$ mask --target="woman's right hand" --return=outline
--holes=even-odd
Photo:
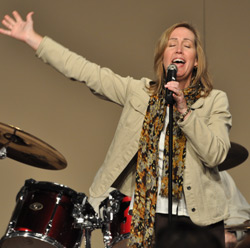
[[[33,21],[32,16],[35,12],[29,12],[26,17],[26,21],[25,22],[17,11],[13,11],[13,18],[8,15],[5,15],[3,21],[2,19],[2,24],[4,25],[6,29],[0,28],[0,33],[14,38],[23,41],[29,45],[36,51],[42,39],[42,36],[41,36],[34,31],[33,25]]]

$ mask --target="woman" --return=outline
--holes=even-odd
[[[230,147],[229,132],[231,125],[231,117],[226,94],[218,90],[214,90],[208,75],[205,58],[198,33],[192,26],[186,23],[181,23],[174,25],[165,31],[161,37],[156,48],[155,57],[155,69],[156,77],[155,81],[145,78],[138,80],[128,77],[124,78],[114,73],[109,69],[101,67],[70,51],[47,37],[42,37],[34,31],[32,18],[33,12],[28,13],[25,22],[15,10],[12,17],[6,15],[2,22],[6,29],[0,29],[0,33],[11,36],[25,42],[35,50],[38,57],[68,77],[85,83],[92,90],[94,94],[101,95],[123,107],[122,114],[113,140],[103,164],[97,173],[90,189],[90,201],[94,204],[100,197],[105,196],[112,186],[129,196],[134,195],[130,243],[130,247],[152,247],[154,233],[167,221],[168,207],[168,140],[169,136],[168,123],[169,112],[165,102],[166,89],[173,92],[174,105],[173,138],[173,215],[201,226],[206,226],[215,232],[224,244],[224,228],[223,221],[227,215],[226,201],[217,167],[225,158]],[[176,81],[164,82],[164,73],[170,64],[175,64],[178,69]]]

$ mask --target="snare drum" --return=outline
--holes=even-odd
[[[100,214],[103,219],[103,226],[102,230],[104,238],[105,248],[123,248],[127,247],[127,243],[130,232],[131,221],[132,217],[129,213],[129,207],[131,198],[123,194],[116,190],[111,192],[109,197],[108,197],[101,203],[99,208],[101,212]]]
[[[83,228],[75,225],[75,220],[72,215],[75,205],[83,204],[86,200],[85,194],[81,193],[77,193],[73,190],[65,186],[53,183],[45,182],[37,182],[31,178],[30,180],[26,180],[25,184],[17,195],[16,204],[15,208],[5,235],[1,240],[0,248],[28,248],[32,247],[37,248],[76,248],[80,247],[84,230]]]

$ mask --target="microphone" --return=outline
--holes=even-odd
[[[174,64],[170,64],[167,69],[167,74],[166,76],[165,70],[164,68],[165,83],[168,83],[170,81],[176,81],[177,70],[178,70],[176,65]],[[166,103],[173,104],[174,102],[173,96],[173,92],[168,89],[166,89],[166,96],[165,94]]]

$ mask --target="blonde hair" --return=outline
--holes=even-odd
[[[179,27],[183,27],[188,29],[194,34],[195,38],[195,42],[196,54],[198,63],[198,67],[194,67],[191,83],[193,86],[200,83],[203,85],[204,97],[208,95],[213,88],[212,82],[208,72],[206,58],[202,46],[200,36],[197,30],[190,24],[186,22],[181,22],[175,24],[164,31],[161,36],[157,44],[155,49],[154,60],[154,68],[156,79],[155,78],[156,83],[150,85],[149,89],[151,93],[156,94],[160,91],[162,83],[163,77],[163,55],[168,43],[170,35],[175,29]]]

